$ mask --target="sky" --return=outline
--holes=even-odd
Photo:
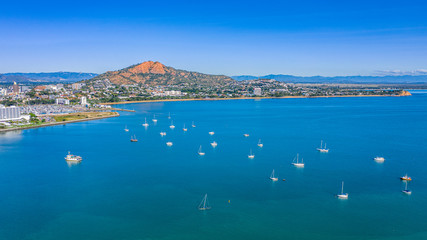
[[[108,1],[69,0],[55,1],[22,1],[3,1],[0,10],[0,73],[13,72],[41,72],[68,71],[102,73],[106,71],[119,69],[148,60],[158,61],[166,65],[181,69],[213,74],[240,75],[286,74],[304,76],[381,75],[407,73],[426,73],[427,65],[427,1],[404,1],[346,0],[334,1],[330,0],[234,1],[230,0],[202,1],[143,1]]]

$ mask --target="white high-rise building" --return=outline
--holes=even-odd
[[[21,108],[13,106],[11,107],[6,107],[2,106],[4,107],[0,107],[0,121],[16,120],[20,119],[21,116],[20,109]]]
[[[84,96],[82,96],[81,99],[81,105],[86,105],[87,103],[87,98]]]
[[[254,90],[253,94],[258,96],[262,95],[262,93],[261,88],[254,88]]]

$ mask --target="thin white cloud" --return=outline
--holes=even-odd
[[[374,73],[375,75],[382,76],[402,76],[407,75],[414,76],[423,75],[427,75],[427,69],[418,69],[416,70],[409,71],[395,70],[379,70]]]

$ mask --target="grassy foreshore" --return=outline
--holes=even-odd
[[[51,122],[34,124],[29,124],[27,125],[8,128],[0,129],[0,132],[14,131],[19,130],[30,129],[44,127],[59,125],[63,125],[71,123],[87,121],[102,119],[107,118],[121,116],[116,112],[80,112],[76,113],[64,114],[56,115],[52,115],[52,116],[55,120],[55,122]]]
[[[189,101],[206,101],[229,100],[246,100],[255,99],[253,100],[262,99],[282,99],[305,98],[335,98],[342,97],[346,98],[351,97],[394,97],[411,96],[410,92],[405,91],[401,94],[397,95],[391,95],[387,94],[381,95],[340,95],[318,96],[294,96],[272,97],[250,97],[228,98],[200,98],[178,99],[171,99],[149,100],[133,101],[115,102],[101,103],[99,104],[106,105],[131,104],[132,103],[145,103],[162,102],[166,102]]]

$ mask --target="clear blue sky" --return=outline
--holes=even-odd
[[[101,73],[105,71],[118,69],[147,60],[154,60],[177,68],[207,73],[233,75],[247,74],[258,75],[277,73],[307,76],[314,75],[369,75],[385,70],[409,71],[427,68],[427,1],[380,1],[370,0],[310,1],[306,0],[292,1],[225,1],[221,0],[211,1],[126,1],[83,1],[79,0],[45,1],[24,1],[3,1],[0,8],[0,72],[80,71]]]

